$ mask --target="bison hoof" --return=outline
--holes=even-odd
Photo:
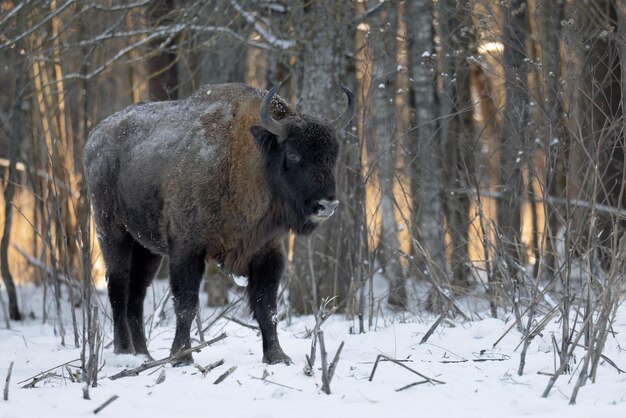
[[[172,361],[172,366],[175,367],[182,367],[192,365],[195,363],[191,354],[187,355],[177,359],[176,359]]]
[[[271,365],[272,364],[283,363],[287,365],[293,364],[291,358],[284,353],[279,347],[278,349],[270,350],[264,353],[263,362]]]
[[[125,346],[119,345],[114,347],[114,354],[135,354],[135,351],[132,345],[128,346],[128,345]]]
[[[144,362],[149,362],[154,361],[154,358],[148,353],[136,353],[135,352],[136,356],[144,358]]]

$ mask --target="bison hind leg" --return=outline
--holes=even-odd
[[[142,246],[138,242],[134,242],[132,253],[129,292],[127,307],[127,318],[132,338],[135,353],[145,355],[151,359],[147,346],[144,328],[143,315],[144,301],[147,289],[158,270],[161,264],[162,256],[153,253]]]
[[[190,331],[192,323],[198,311],[198,304],[199,288],[205,268],[204,258],[204,252],[183,251],[178,250],[170,254],[170,280],[176,316],[176,328],[175,335],[170,354],[175,355],[181,351],[191,347]],[[186,355],[178,358],[173,362],[173,366],[181,366],[193,364],[193,358],[191,354]]]
[[[111,305],[114,329],[114,353],[119,354],[134,354],[134,348],[127,317],[127,307],[129,295],[129,287],[131,260],[131,252],[133,245],[133,238],[123,229],[110,222],[98,222],[99,239],[103,258],[105,264],[109,301]]]
[[[249,278],[247,288],[250,306],[253,314],[259,325],[262,334],[263,354],[263,362],[270,364],[284,363],[289,365],[293,362],[290,357],[285,354],[280,345],[277,333],[277,295],[279,283],[285,266],[284,254],[279,246],[271,244],[253,256],[249,264]]]

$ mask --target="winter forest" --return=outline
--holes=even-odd
[[[556,416],[626,416],[626,310],[624,306],[626,253],[626,2],[619,0],[0,0],[0,327],[1,417],[118,414],[135,407],[141,417],[213,411],[218,416],[317,416],[327,414],[415,416],[417,409],[397,406],[421,403],[425,416],[503,416],[552,414]],[[89,133],[101,120],[133,103],[184,99],[203,85],[229,82],[267,89],[282,81],[279,95],[300,111],[331,121],[347,107],[340,83],[355,93],[358,111],[350,126],[337,133],[340,146],[335,176],[340,204],[335,214],[309,237],[291,235],[282,242],[288,261],[278,296],[278,332],[294,366],[263,366],[259,330],[247,307],[241,281],[207,262],[200,298],[201,308],[191,330],[196,366],[173,368],[167,359],[156,365],[131,355],[113,355],[111,310],[83,164],[83,149]],[[168,358],[175,322],[166,258],[147,294],[145,328],[154,359]]]

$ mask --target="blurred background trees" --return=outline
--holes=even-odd
[[[325,298],[359,322],[359,331],[366,331],[382,306],[409,312],[425,309],[470,319],[481,305],[494,316],[511,311],[522,334],[531,336],[540,315],[556,312],[563,317],[562,362],[567,362],[571,308],[584,306],[584,318],[614,306],[623,287],[624,185],[626,74],[626,7],[621,0],[584,1],[580,0],[315,0],[311,1],[189,0],[0,0],[0,161],[3,189],[0,265],[4,284],[2,304],[6,316],[21,317],[14,285],[28,282],[47,287],[50,297],[40,316],[59,313],[61,293],[78,303],[86,294],[74,292],[75,283],[102,281],[103,271],[90,216],[80,157],[89,129],[108,115],[138,101],[184,98],[203,83],[241,82],[263,89],[283,80],[282,96],[302,110],[332,120],[346,106],[338,82],[350,87],[359,99],[358,119],[339,136],[342,145],[336,174],[341,210],[311,237],[292,237],[284,243],[290,258],[282,307],[291,314],[311,313]],[[230,280],[214,266],[206,271],[210,304],[228,304]],[[594,321],[584,321],[587,344],[593,339]]]

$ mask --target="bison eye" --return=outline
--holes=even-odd
[[[287,154],[287,158],[290,162],[294,162],[295,163],[300,162],[301,158],[297,153],[293,152],[288,152]]]

